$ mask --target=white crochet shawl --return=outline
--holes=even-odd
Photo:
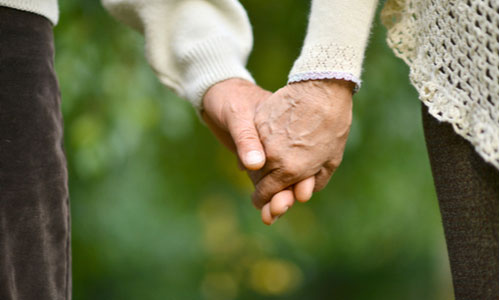
[[[388,29],[388,42],[397,56],[401,58],[410,66],[410,80],[418,91],[420,99],[428,106],[430,114],[439,120],[451,123],[457,133],[472,143],[476,150],[484,159],[498,168],[499,164],[498,142],[499,132],[498,128],[499,62],[498,58],[499,20],[498,15],[499,3],[494,0],[466,0],[462,1],[442,0],[388,0],[382,12],[382,20]]]

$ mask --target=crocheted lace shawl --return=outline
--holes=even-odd
[[[498,125],[499,65],[498,56],[499,26],[498,11],[499,7],[498,0],[465,0],[461,1],[443,0],[387,0],[382,12],[382,21],[388,30],[388,43],[396,55],[404,60],[410,68],[410,80],[418,91],[420,99],[428,106],[430,114],[439,120],[451,123],[457,133],[472,143],[476,150],[485,160],[499,168],[498,141],[499,134]]]

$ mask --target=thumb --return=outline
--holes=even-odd
[[[248,119],[239,118],[232,123],[228,128],[236,147],[239,158],[247,170],[257,170],[263,167],[265,163],[265,154],[252,118]]]

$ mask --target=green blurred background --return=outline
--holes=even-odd
[[[189,104],[174,95],[159,83],[144,59],[142,36],[110,18],[98,1],[61,1],[61,20],[55,30],[57,51],[56,62],[62,93],[72,210],[74,299],[352,299],[449,299],[453,297],[445,244],[421,127],[420,106],[416,93],[409,83],[407,66],[393,55],[384,40],[385,31],[377,15],[365,61],[364,84],[354,100],[354,120],[343,163],[325,190],[316,194],[309,203],[296,205],[271,228],[263,225],[249,198],[252,186],[246,175],[238,170],[234,156],[223,148],[199,122]],[[248,67],[259,84],[271,91],[285,85],[288,72],[299,53],[306,27],[309,1],[284,1],[244,0],[243,4],[247,9],[253,26],[255,45]]]

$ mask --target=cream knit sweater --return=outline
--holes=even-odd
[[[207,89],[215,83],[233,77],[237,77],[253,81],[245,67],[247,58],[252,48],[252,36],[250,23],[244,9],[237,0],[186,0],[182,1],[148,0],[102,0],[104,6],[118,19],[143,33],[146,40],[146,57],[162,82],[190,101],[198,109],[201,105],[201,99]],[[290,81],[325,78],[335,78],[352,80],[359,85],[363,55],[376,2],[363,0],[313,0],[309,27],[303,51],[297,60],[290,75]],[[336,9],[347,12],[334,19],[330,18],[330,13]]]
[[[383,20],[389,30],[388,42],[398,56],[403,58],[410,67],[410,77],[422,100],[428,106],[432,115],[438,119],[452,123],[457,133],[471,142],[483,158],[498,167],[498,1],[484,0],[453,1],[449,0],[388,0],[383,11]],[[144,34],[147,59],[162,83],[190,101],[196,108],[200,108],[203,95],[210,86],[225,79],[236,77],[254,81],[244,66],[252,47],[252,36],[250,23],[244,9],[237,0],[102,0],[105,7],[118,19]],[[363,57],[377,0],[313,0],[307,33],[301,54],[294,64],[289,76],[289,82],[316,79],[334,78],[354,81],[359,89]],[[0,4],[41,14],[48,18],[55,24],[57,20],[57,0],[0,0]]]

